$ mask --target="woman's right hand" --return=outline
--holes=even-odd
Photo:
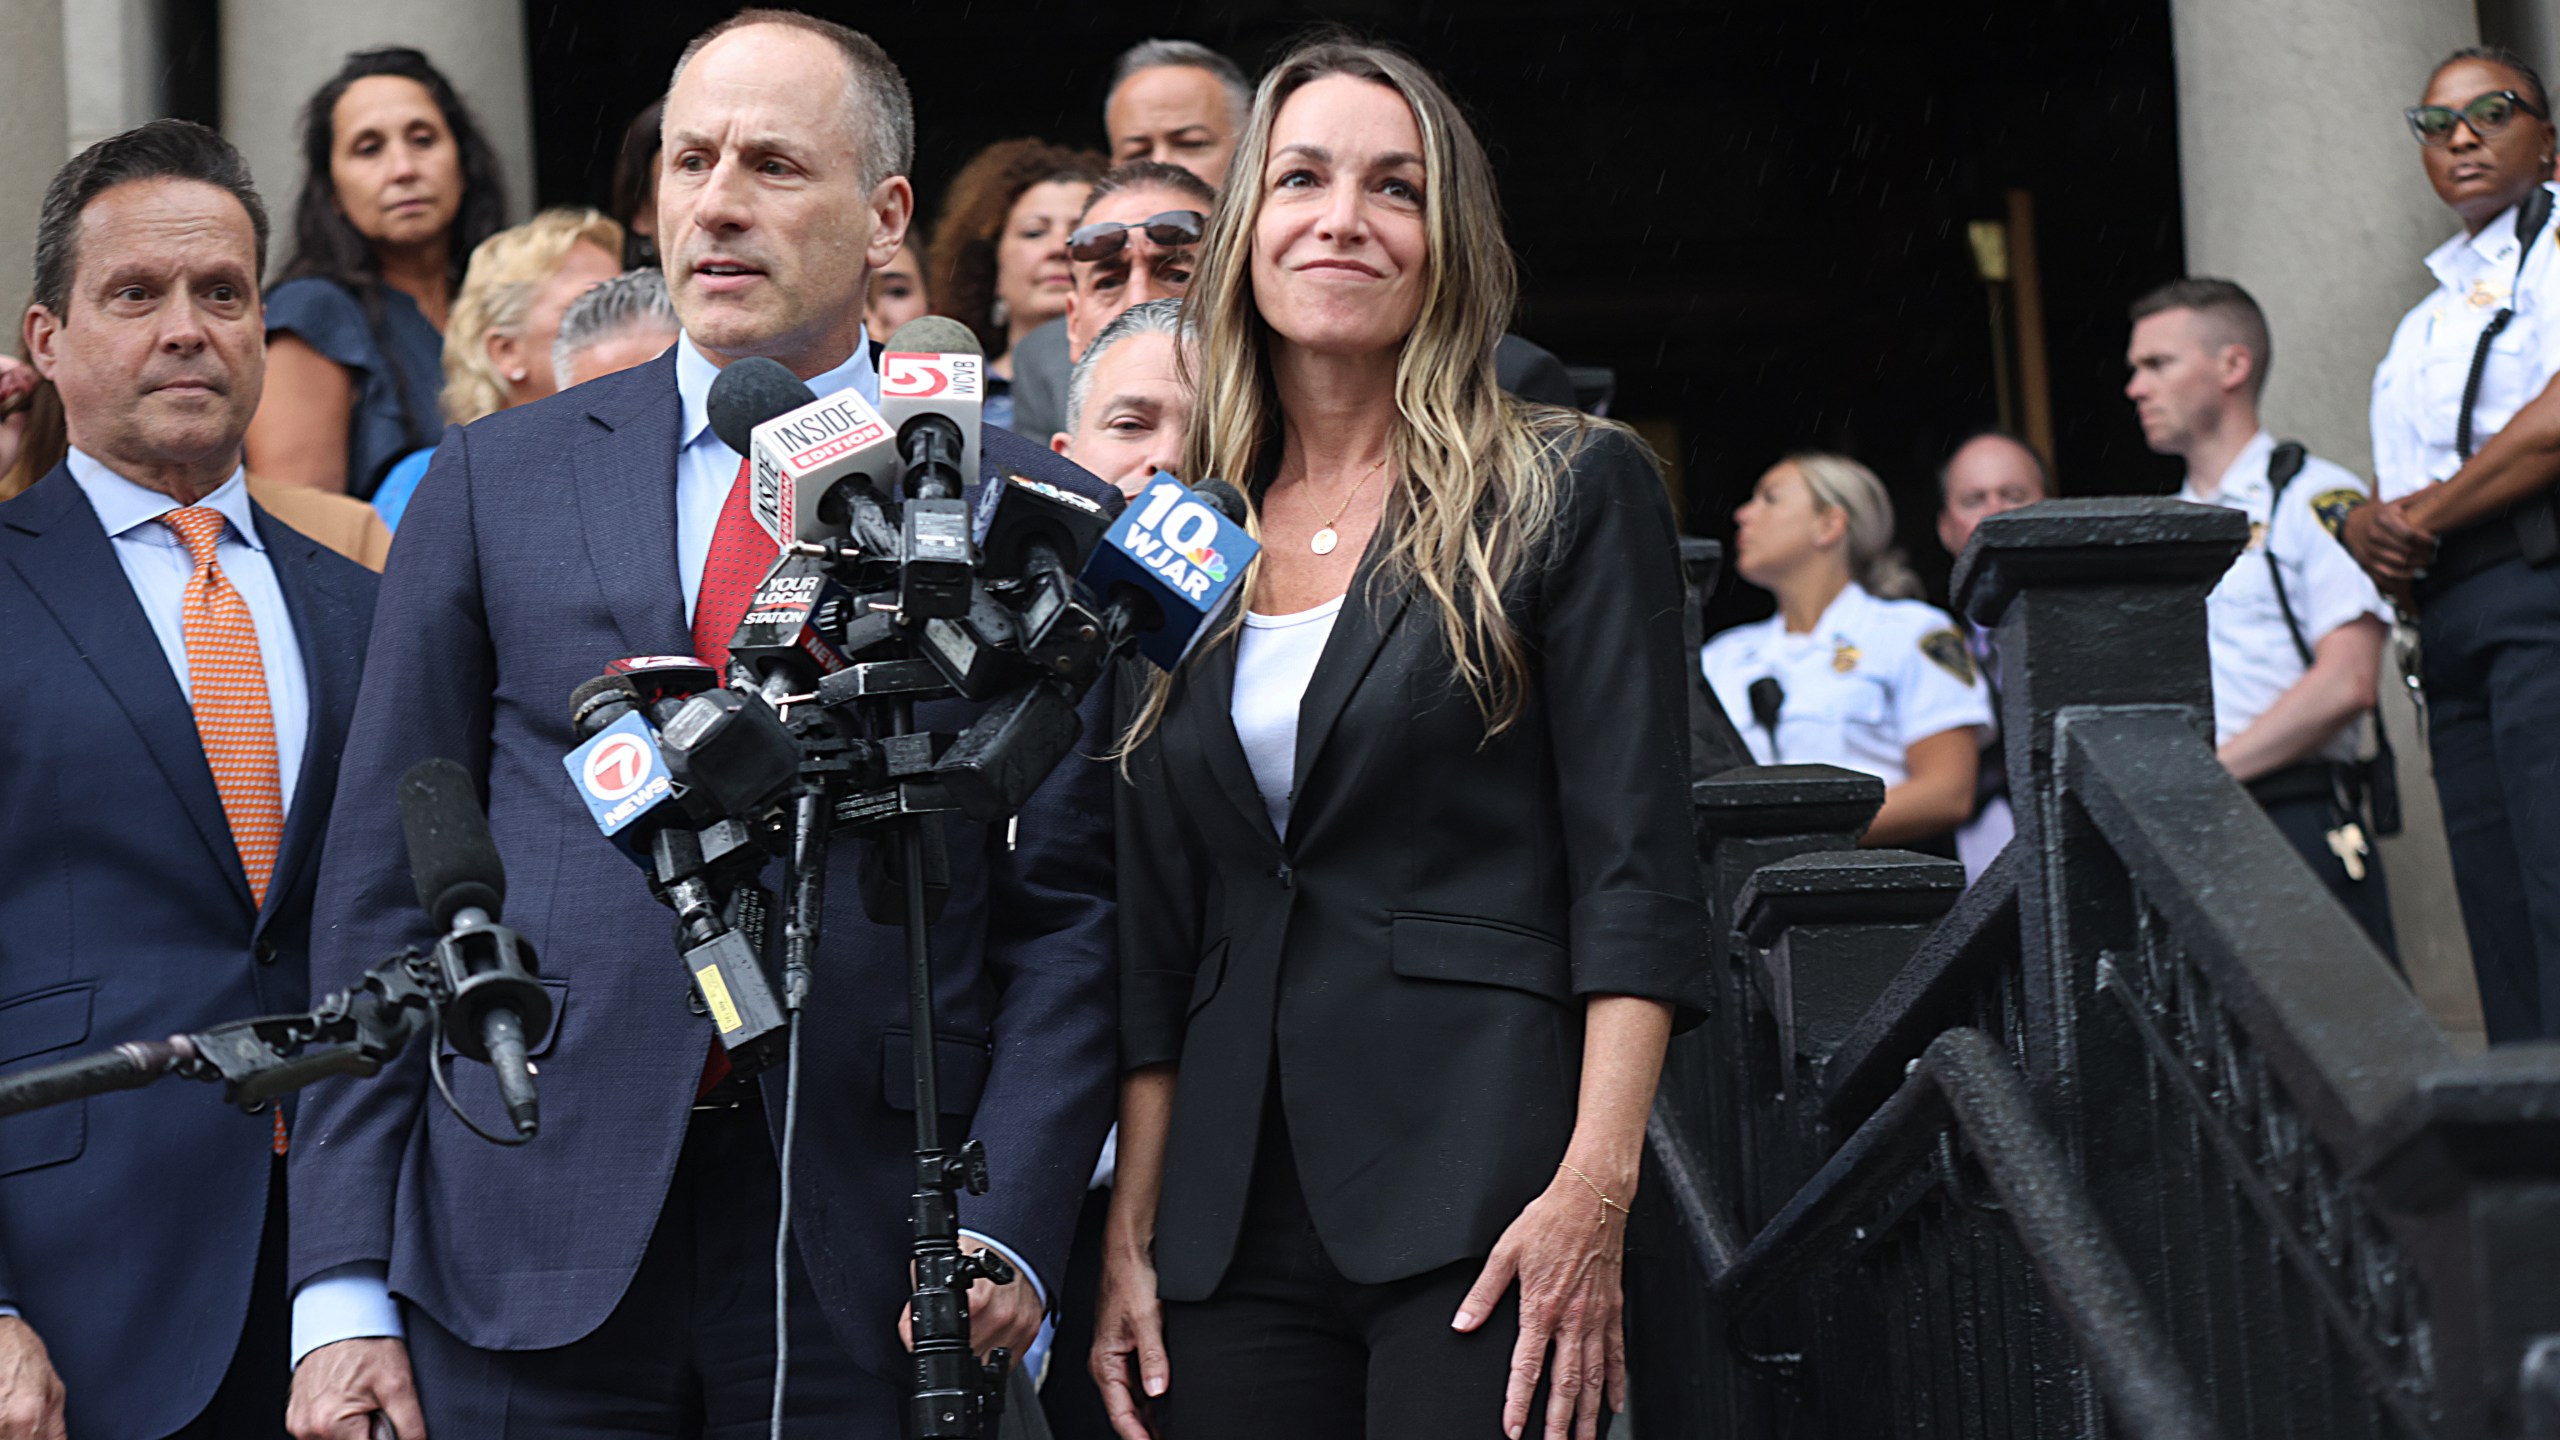
[[[1164,1341],[1156,1272],[1150,1260],[1139,1250],[1114,1247],[1105,1257],[1093,1347],[1088,1364],[1114,1428],[1124,1440],[1153,1440],[1146,1401],[1166,1394],[1170,1381],[1169,1359]],[[1144,1393],[1143,1399],[1131,1385],[1133,1367]]]

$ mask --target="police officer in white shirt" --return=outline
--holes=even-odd
[[[2292,844],[2386,954],[2395,954],[2385,888],[2364,816],[2360,719],[2373,708],[2388,613],[2376,588],[2319,519],[2318,508],[2350,504],[2364,493],[2351,474],[2292,445],[2279,446],[2260,424],[2256,405],[2272,354],[2264,314],[2246,291],[2224,279],[2185,279],[2157,289],[2134,303],[2126,389],[2151,450],[2188,461],[2182,501],[2240,509],[2251,521],[2249,544],[2208,599],[2209,653],[2219,759],[2250,790]]]
[[[1986,690],[1964,638],[1946,613],[1915,599],[1920,586],[1892,545],[1894,525],[1888,496],[1874,472],[1843,456],[1809,453],[1792,456],[1762,475],[1750,500],[1736,511],[1735,573],[1775,594],[1779,612],[1768,620],[1724,631],[1705,644],[1701,661],[1707,680],[1760,764],[1827,763],[1876,775],[1887,785],[1886,801],[1861,842],[1869,845],[1920,846],[1952,854],[1948,837],[1972,814],[1979,733],[1993,721]]]
[[[2560,1037],[2560,807],[2548,800],[2560,769],[2560,526],[2551,489],[2560,476],[2560,259],[2551,221],[2555,137],[2547,91],[2529,66],[2503,50],[2459,50],[2433,72],[2420,103],[2406,112],[2428,178],[2463,229],[2425,258],[2437,285],[2402,321],[2374,380],[2371,416],[2378,499],[2346,514],[2342,536],[2378,582],[2418,611],[2430,750],[2490,1041]]]

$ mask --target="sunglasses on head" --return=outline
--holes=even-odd
[[[2418,105],[2403,112],[2412,131],[2422,146],[2437,147],[2449,143],[2457,124],[2467,124],[2477,136],[2485,140],[2503,132],[2512,123],[2518,110],[2538,118],[2549,119],[2546,111],[2534,107],[2517,92],[2511,89],[2485,93],[2459,108],[2439,105]]]
[[[1078,228],[1069,236],[1069,254],[1074,261],[1092,263],[1117,255],[1126,247],[1131,231],[1141,231],[1156,245],[1166,249],[1195,245],[1203,238],[1206,216],[1194,209],[1162,212],[1138,223],[1102,222]]]

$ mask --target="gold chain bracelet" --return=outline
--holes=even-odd
[[[1582,1171],[1567,1162],[1559,1162],[1559,1169],[1572,1175],[1590,1188],[1599,1201],[1600,1209],[1597,1219],[1599,1224],[1605,1227],[1609,1211],[1614,1210],[1623,1216],[1630,1213],[1625,1207],[1614,1200]]]

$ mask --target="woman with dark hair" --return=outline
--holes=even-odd
[[[661,125],[663,100],[650,102],[627,126],[617,155],[611,182],[610,213],[624,228],[623,270],[658,266],[660,257],[656,243],[656,171],[661,149]]]
[[[2315,509],[2341,511],[2342,539],[2384,591],[2417,610],[2429,746],[2489,1042],[2560,1038],[2560,808],[2546,802],[2560,755],[2560,602],[2552,566],[2560,557],[2560,479],[2552,460],[2560,436],[2560,188],[2551,184],[2560,137],[2545,82],[2522,58],[2499,48],[2472,47],[2448,55],[2404,114],[2425,178],[2459,229],[2422,259],[2434,286],[2403,318],[2374,377],[2369,414],[2375,495],[2337,491],[2313,497]]]
[[[1624,1387],[1621,1258],[1649,1109],[1670,1033],[1703,1003],[1704,916],[1688,806],[1687,693],[1675,524],[1655,460],[1625,426],[1504,395],[1493,358],[1517,294],[1489,160],[1445,90],[1407,56],[1381,47],[1322,41],[1297,50],[1265,78],[1183,304],[1198,336],[1184,475],[1233,477],[1251,495],[1260,543],[1238,614],[1150,693],[1130,732],[1119,860],[1124,1090],[1092,1371],[1121,1434],[1144,1440],[1143,1395],[1172,1440],[1373,1436],[1598,1435]]]
[[[294,214],[291,258],[266,296],[269,350],[265,394],[247,436],[248,465],[270,479],[369,498],[393,462],[439,435],[442,330],[465,264],[479,243],[504,226],[504,201],[494,151],[445,77],[415,49],[389,48],[355,54],[310,100],[301,120],[306,177]]]
[[[1002,429],[1012,425],[1012,348],[1034,329],[1064,313],[1073,282],[1067,242],[1090,188],[1104,168],[1101,156],[1032,139],[1013,139],[991,144],[972,158],[952,181],[927,250],[934,266],[928,289],[938,313],[967,323],[980,339],[988,359],[989,386],[984,422]]]

